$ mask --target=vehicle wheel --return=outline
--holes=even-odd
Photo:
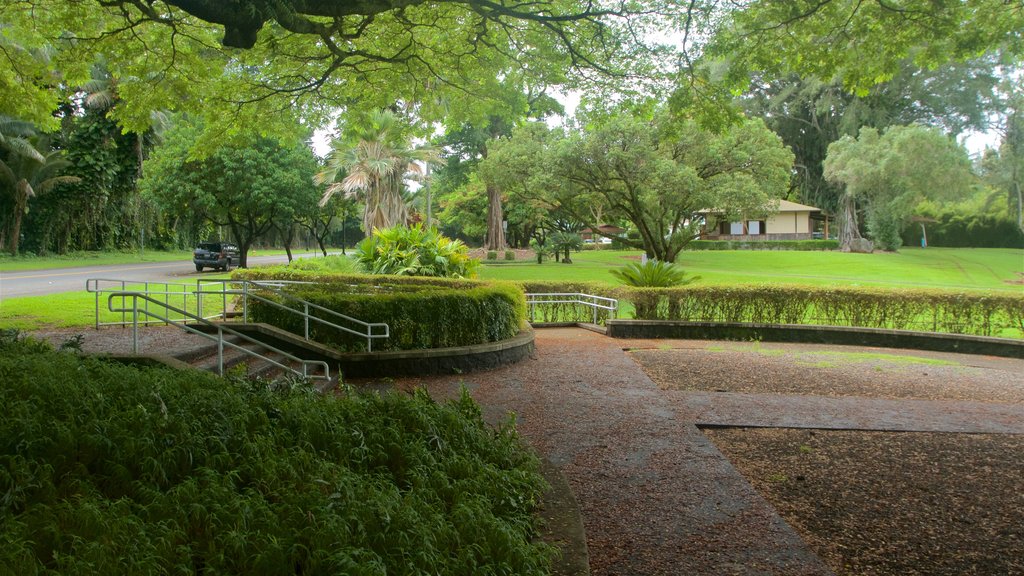
[[[197,264],[196,267],[197,272],[202,272],[204,268],[202,265]]]

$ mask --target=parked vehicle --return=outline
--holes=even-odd
[[[199,244],[193,253],[193,262],[196,267],[196,271],[201,272],[206,267],[222,270],[229,270],[232,265],[237,266],[240,259],[240,253],[239,249],[236,245],[225,242],[205,242]]]

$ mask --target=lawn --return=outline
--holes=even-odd
[[[896,253],[857,254],[836,252],[760,251],[685,251],[676,262],[689,272],[700,276],[699,284],[794,284],[832,286],[871,286],[901,288],[941,288],[957,290],[994,290],[1021,291],[1023,286],[1011,283],[1024,275],[1024,251],[1011,249],[905,248]],[[506,280],[591,281],[618,283],[608,272],[638,259],[641,253],[633,251],[585,251],[573,255],[573,265],[551,262],[484,265],[480,273],[481,278]]]
[[[44,328],[93,327],[96,317],[96,294],[83,291],[37,296],[4,299],[0,305],[0,328],[11,328],[27,331]],[[101,322],[118,322],[124,320],[131,323],[131,314],[109,313],[107,296],[101,295],[100,302]],[[221,312],[223,305],[217,297],[204,297],[203,312],[204,316]],[[190,295],[184,302],[186,308],[192,313],[196,312],[194,296]],[[168,303],[182,309],[183,302],[180,296],[168,297]],[[204,275],[204,279],[228,278],[227,273],[212,275]],[[151,305],[150,309],[158,313],[163,313],[159,306]],[[141,285],[134,286],[130,285],[125,289],[141,288]]]

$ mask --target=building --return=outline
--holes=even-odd
[[[828,218],[817,208],[780,199],[778,212],[759,220],[719,221],[717,227],[704,229],[701,234],[701,239],[712,240],[741,240],[746,241],[769,240],[806,240],[828,237]],[[714,216],[714,210],[705,212],[710,216]],[[713,222],[715,218],[707,218]]]

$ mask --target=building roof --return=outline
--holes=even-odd
[[[796,203],[785,200],[779,200],[779,212],[786,212],[821,211],[819,208],[811,206]]]

